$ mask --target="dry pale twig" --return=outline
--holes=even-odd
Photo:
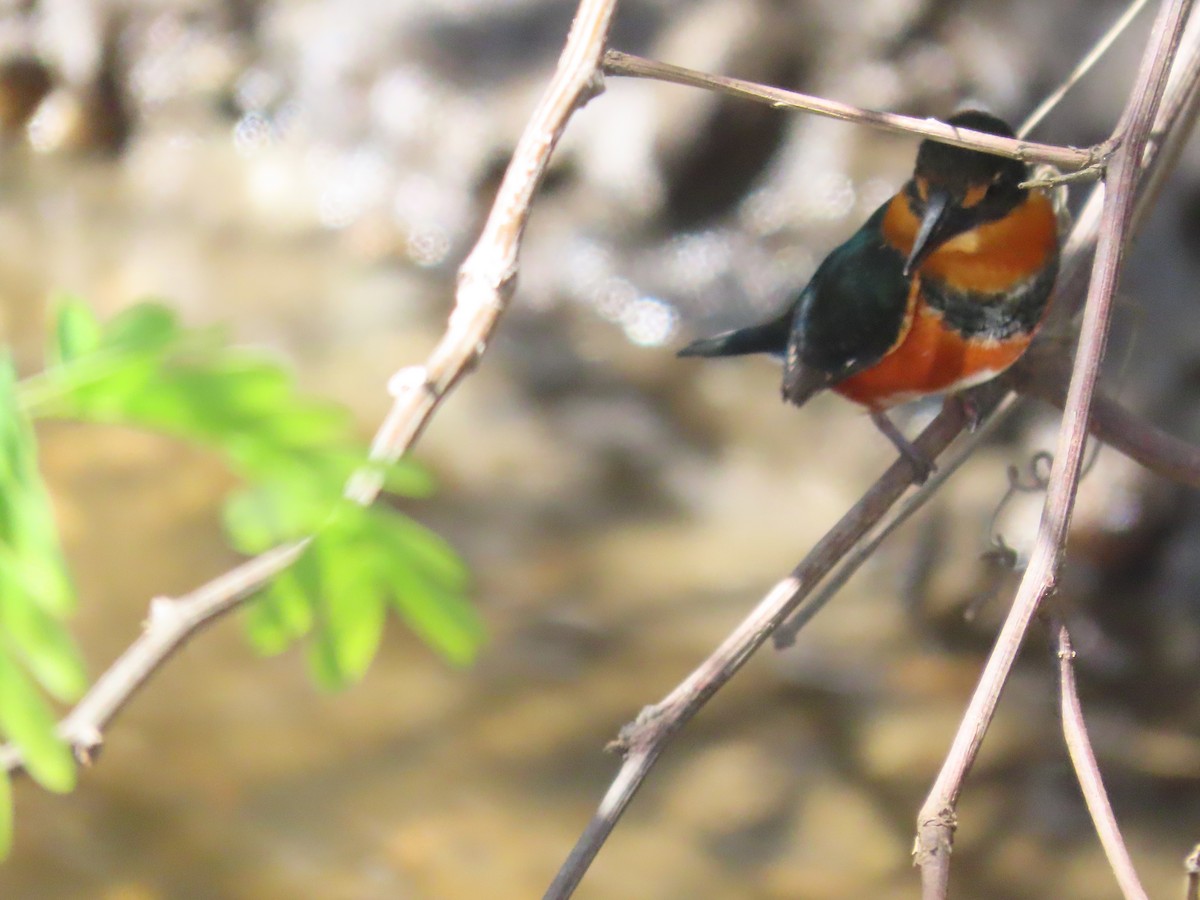
[[[278,547],[247,561],[179,599],[160,597],[151,601],[149,615],[142,633],[101,676],[59,725],[59,733],[72,747],[78,759],[85,764],[90,763],[101,745],[103,729],[160,666],[194,634],[236,606],[296,560],[308,542],[300,541]],[[10,744],[0,748],[0,762],[8,772],[18,771],[23,763],[19,751]]]
[[[478,242],[460,269],[455,304],[446,332],[424,365],[400,370],[388,386],[395,401],[373,440],[371,455],[375,461],[394,461],[412,446],[442,399],[476,362],[511,296],[517,269],[518,252],[532,201],[569,116],[601,88],[600,64],[616,0],[581,0],[555,73],[520,138]],[[144,630],[61,723],[61,734],[75,747],[80,760],[88,760],[100,743],[103,730],[153,672],[197,630],[235,607],[295,561],[308,543],[303,541],[270,550],[179,599],[158,598],[154,601]],[[381,483],[377,473],[363,472],[347,486],[347,496],[362,504],[371,504],[379,494]],[[9,772],[20,767],[20,754],[12,747],[0,749],[0,761]]]
[[[918,817],[918,835],[913,857],[922,870],[923,897],[929,900],[948,896],[949,856],[956,816],[955,808],[964,780],[993,716],[1001,692],[1034,613],[1056,584],[1077,486],[1091,400],[1105,346],[1113,298],[1123,256],[1127,229],[1133,216],[1144,151],[1191,4],[1190,0],[1165,0],[1155,23],[1133,91],[1113,136],[1121,143],[1112,159],[1106,178],[1106,194],[1092,277],[1085,307],[1081,335],[1039,531],[1030,561],[1010,611],[959,728],[946,761]]]
[[[1200,844],[1197,844],[1185,859],[1186,880],[1185,885],[1185,900],[1200,900]]]
[[[1048,163],[1066,171],[1086,169],[1103,163],[1116,147],[1111,141],[1086,149],[1043,144],[954,127],[935,119],[922,119],[891,113],[869,110],[827,99],[730,77],[714,75],[609,49],[604,58],[604,70],[606,74],[659,80],[713,91],[769,104],[776,108],[801,110],[892,132],[917,135],[956,146],[972,148],[1033,163]]]
[[[1057,630],[1060,689],[1060,706],[1065,742],[1088,809],[1106,855],[1126,900],[1148,900],[1123,840],[1103,784],[1087,731],[1079,698],[1074,673],[1075,654],[1066,625],[1058,624]]]

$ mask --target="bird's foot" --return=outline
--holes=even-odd
[[[877,429],[890,441],[904,459],[908,461],[913,470],[913,482],[918,485],[923,484],[937,470],[935,462],[910,442],[887,416],[883,411],[871,410],[870,416]]]
[[[973,434],[980,426],[984,418],[983,411],[974,397],[969,393],[961,393],[947,398],[945,402],[957,402],[966,420],[966,429]]]

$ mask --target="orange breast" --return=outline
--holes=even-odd
[[[1015,335],[1003,340],[968,339],[945,325],[940,314],[926,306],[919,295],[910,302],[909,324],[894,348],[876,365],[836,385],[833,390],[870,408],[881,409],[927,395],[959,390],[995,377],[1019,358],[1030,343],[1033,333]],[[1057,221],[1051,202],[1041,193],[1031,192],[1025,202],[1001,220],[986,223],[945,243],[922,264],[917,277],[933,277],[958,291],[985,294],[1001,293],[1037,274],[1057,252]],[[920,225],[902,192],[891,202],[882,224],[885,239],[907,256]]]
[[[1032,334],[1016,336],[1002,341],[968,341],[956,332],[945,327],[939,314],[923,304],[919,304],[908,332],[896,348],[874,366],[837,384],[833,391],[875,410],[910,401],[922,396],[962,389],[996,376],[1018,359],[1032,339]]]

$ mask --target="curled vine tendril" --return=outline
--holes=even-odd
[[[998,593],[1004,576],[1011,573],[1023,572],[1028,562],[1028,557],[1010,545],[999,529],[999,521],[1015,495],[1044,492],[1048,487],[1050,475],[1053,465],[1053,454],[1045,449],[1032,454],[1023,470],[1015,465],[1009,465],[1006,471],[1008,485],[993,511],[989,525],[989,547],[979,556],[992,570],[991,585],[968,603],[963,614],[967,621],[973,620],[980,609]],[[1087,449],[1087,457],[1081,471],[1080,482],[1094,469],[1101,446],[1100,442],[1092,441]]]

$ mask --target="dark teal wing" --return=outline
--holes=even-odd
[[[784,397],[798,406],[816,392],[875,364],[889,351],[901,333],[907,312],[909,281],[903,275],[904,257],[886,242],[882,234],[882,221],[888,205],[884,204],[850,239],[829,254],[799,298],[793,315],[785,360]]]

